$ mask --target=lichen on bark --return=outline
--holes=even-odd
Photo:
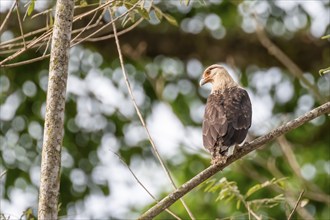
[[[68,71],[69,48],[70,44],[73,14],[74,8],[74,0],[58,0],[56,4],[55,19],[52,40],[51,53],[49,71],[49,76],[46,107],[46,111],[44,129],[44,135],[42,151],[41,172],[40,181],[39,200],[38,219],[42,220],[47,219],[58,219],[58,202],[60,183],[61,151],[63,136],[64,113],[66,88]]]

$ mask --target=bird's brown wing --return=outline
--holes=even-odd
[[[204,147],[210,150],[215,146],[219,138],[220,137],[224,136],[227,132],[227,118],[225,113],[225,109],[223,105],[223,94],[211,94],[208,98],[206,104],[202,129],[203,129],[203,143]]]
[[[245,139],[247,132],[251,125],[251,115],[252,117],[251,103],[248,95],[246,91],[238,87],[233,87],[222,91],[218,91],[210,95],[207,101],[204,117],[203,126],[203,144],[207,149],[212,150],[215,146],[219,145],[224,146],[229,146],[241,143]]]
[[[227,132],[222,141],[224,145],[229,146],[240,143],[244,140],[251,125],[252,113],[251,102],[247,92],[243,89],[238,87],[234,87],[227,90],[224,95],[226,98],[223,104],[228,122]]]

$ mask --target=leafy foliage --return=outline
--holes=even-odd
[[[282,188],[285,182],[285,178],[279,179],[277,180],[274,178],[261,184],[258,184],[251,186],[245,194],[241,193],[235,181],[228,181],[226,177],[222,177],[218,182],[215,178],[210,180],[205,183],[205,192],[218,193],[216,200],[218,202],[223,202],[223,201],[227,203],[232,202],[236,202],[236,208],[240,210],[241,204],[244,204],[247,212],[251,212],[252,211],[256,212],[262,208],[271,208],[285,202],[285,199],[282,193],[272,198],[252,199],[248,199],[258,191],[270,186],[274,185],[278,186]]]

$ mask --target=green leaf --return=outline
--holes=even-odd
[[[80,0],[80,4],[79,2],[80,6],[87,6],[88,4],[86,0]]]
[[[150,18],[149,14],[147,10],[143,8],[144,9],[138,8],[137,9],[138,12],[144,19],[149,20],[150,20]]]
[[[246,196],[247,197],[248,197],[260,189],[261,189],[261,185],[259,184],[257,184],[253,186],[247,191]]]
[[[28,9],[27,13],[29,17],[30,16],[34,10],[35,5],[35,1],[37,0],[31,0],[30,4],[29,5],[27,11]]]
[[[236,207],[236,209],[240,209],[241,200],[237,200]]]
[[[304,207],[309,203],[309,199],[303,199],[300,203],[300,207]]]
[[[271,208],[280,204],[280,203],[285,201],[283,194],[280,194],[272,198],[268,198],[258,199],[252,200],[248,202],[249,206],[253,209],[257,210],[261,208],[262,207]]]
[[[259,184],[257,184],[251,187],[247,192],[245,196],[246,199],[248,197],[259,190],[269,186],[271,185],[275,185],[275,184],[282,188],[284,188],[284,180],[288,179],[285,176],[284,178],[280,178],[280,179],[273,178],[273,179],[269,181],[270,180],[263,182],[265,183]]]
[[[212,180],[208,180],[205,184],[207,184],[207,185],[204,191],[207,192],[213,192],[214,185],[216,181],[215,179],[210,179]]]
[[[326,36],[322,36],[321,39],[326,39],[330,38],[330,35],[324,35]]]
[[[327,68],[319,70],[319,74],[322,75],[323,74],[330,73],[330,67]]]
[[[124,1],[124,4],[127,9],[131,9],[138,1],[139,0],[130,0],[128,1]]]
[[[49,13],[49,25],[52,27],[54,23],[53,17],[52,13]]]
[[[178,24],[175,18],[172,16],[168,14],[163,13],[163,16],[171,25],[178,26]]]
[[[131,20],[133,24],[135,21],[135,13],[129,13],[130,20]]]
[[[154,11],[156,16],[159,21],[161,21],[163,17],[163,13],[158,7],[154,7]]]
[[[33,211],[32,208],[30,208],[26,209],[23,213],[23,214],[20,219],[23,219],[24,216],[26,220],[34,220],[37,218],[33,215]]]
[[[133,13],[134,15],[134,12],[132,12],[130,13],[125,16],[122,22],[122,26],[125,27],[132,18],[132,17],[131,13]]]

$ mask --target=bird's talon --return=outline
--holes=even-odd
[[[221,164],[225,164],[227,160],[227,157],[225,156],[218,155],[217,157],[213,157],[211,161],[211,164],[214,165]]]

